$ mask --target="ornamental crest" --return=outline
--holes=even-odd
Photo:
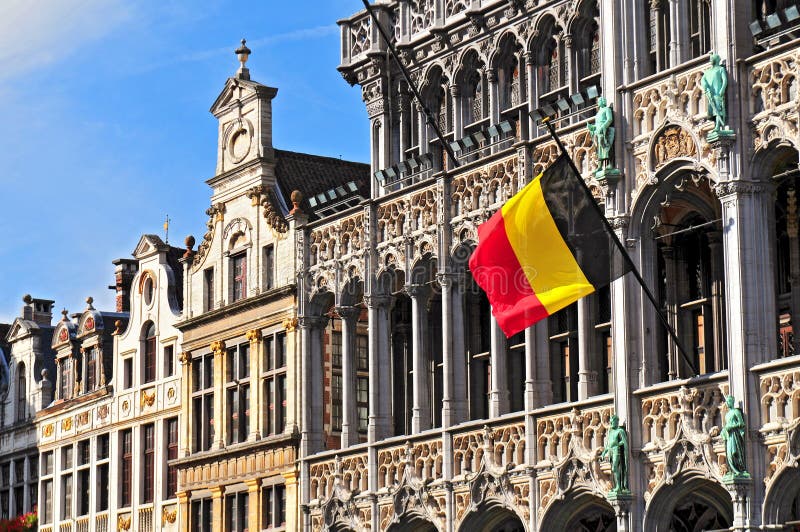
[[[679,157],[694,158],[697,154],[697,147],[691,134],[681,126],[673,125],[665,128],[659,133],[653,143],[651,160],[653,169],[658,168],[673,159]]]

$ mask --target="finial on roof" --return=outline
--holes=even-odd
[[[303,196],[302,192],[298,190],[294,190],[291,194],[290,197],[293,207],[290,212],[290,214],[294,215],[303,213],[301,207],[300,209],[300,204],[303,200]]]
[[[185,239],[186,250],[183,256],[185,258],[191,257],[194,253],[193,248],[196,242],[194,235],[188,235]]]
[[[68,321],[68,310],[65,308],[63,308],[61,312],[61,313],[63,317],[62,319],[66,321],[67,319]]]
[[[29,294],[25,294],[22,299],[25,304],[31,304],[33,300],[31,295]]]
[[[252,52],[246,45],[246,39],[241,39],[241,46],[234,51],[237,57],[240,62],[240,66],[237,72],[236,77],[240,79],[250,80],[249,69],[245,66],[249,56]]]
[[[92,310],[94,309],[93,305],[92,307],[93,299],[91,296],[86,298],[87,308],[87,310]]]

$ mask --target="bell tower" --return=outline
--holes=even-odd
[[[224,190],[239,189],[243,186],[251,186],[271,183],[274,179],[274,155],[272,143],[272,101],[277,93],[277,89],[252,81],[246,64],[251,52],[243,38],[240,47],[235,50],[240,65],[234,77],[228,79],[222,91],[209,111],[218,119],[218,146],[216,176],[207,182],[214,190],[212,201],[217,201]]]

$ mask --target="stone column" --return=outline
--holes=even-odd
[[[565,74],[567,79],[562,81],[559,85],[560,87],[566,86],[571,94],[577,92],[577,86],[578,82],[577,75],[577,63],[575,54],[573,52],[573,36],[570,34],[563,34],[564,52],[564,56],[566,59],[566,70]]]
[[[250,395],[248,409],[250,413],[250,432],[248,435],[248,441],[254,441],[260,439],[262,433],[263,415],[262,408],[264,407],[263,394],[263,389],[260,385],[260,377],[262,370],[263,349],[262,334],[261,330],[257,329],[253,329],[246,332],[246,338],[250,344]]]
[[[212,496],[212,518],[211,529],[215,531],[220,530],[224,530],[224,509],[223,488],[219,486],[216,486],[209,488]]]
[[[323,358],[322,331],[328,319],[321,316],[308,316],[299,318],[302,337],[302,395],[301,456],[306,457],[324,449],[323,418],[324,405],[323,396]]]
[[[453,393],[451,400],[452,424],[457,424],[467,420],[469,413],[468,408],[469,404],[468,391],[469,384],[467,371],[468,363],[466,352],[466,334],[465,327],[464,294],[466,282],[464,274],[455,274],[453,278],[451,295],[450,299],[451,305],[451,325],[452,337],[451,342],[453,366]]]
[[[369,361],[369,410],[368,441],[374,442],[387,437],[391,432],[391,403],[392,399],[391,388],[391,370],[389,326],[389,310],[392,297],[371,295],[364,298],[368,309]]]
[[[675,249],[671,246],[663,246],[662,252],[665,268],[665,280],[666,292],[665,296],[666,316],[669,323],[676,331],[680,332],[678,311],[677,306],[677,276],[675,256]],[[678,378],[679,374],[678,353],[678,348],[671,336],[667,336],[667,352],[668,364],[667,373],[670,380]],[[665,330],[663,334],[668,334]]]
[[[491,379],[489,395],[489,417],[497,417],[508,412],[509,408],[509,400],[507,366],[507,357],[508,349],[506,336],[497,323],[496,319],[492,315],[490,328],[491,340]]]
[[[214,384],[214,439],[212,445],[212,449],[222,449],[225,445],[227,438],[227,427],[225,409],[225,381],[225,356],[226,346],[224,341],[216,341],[211,343],[210,348],[214,356]]]
[[[710,289],[711,311],[714,327],[710,331],[706,323],[706,339],[711,332],[711,343],[713,347],[713,371],[719,371],[727,367],[727,361],[725,351],[724,306],[723,288],[724,271],[722,262],[721,233],[714,231],[707,234],[709,248],[711,276],[712,281]],[[706,366],[710,362],[706,353]]]
[[[342,412],[341,447],[345,448],[358,443],[358,422],[356,390],[357,386],[356,349],[356,330],[358,317],[360,313],[359,307],[337,307],[337,312],[342,319]]]
[[[463,125],[463,110],[461,92],[459,85],[450,85],[449,88],[452,104],[453,116],[453,127],[454,139],[458,140],[464,137]]]
[[[286,524],[285,529],[288,531],[301,529],[300,508],[298,501],[298,486],[296,473],[293,469],[282,473],[284,481],[286,502],[285,513]],[[259,526],[251,527],[251,530],[260,530]]]
[[[739,531],[761,530],[759,526],[754,526],[751,508],[751,495],[753,479],[733,479],[727,480],[723,479],[723,482],[731,497],[733,505],[733,517],[732,530]],[[756,506],[756,512],[760,511],[761,505]]]
[[[244,481],[248,489],[248,530],[261,530],[260,515],[259,509],[260,511],[259,499],[261,483],[259,479],[249,479]]]
[[[409,147],[411,119],[411,111],[409,103],[409,95],[405,89],[401,89],[397,95],[398,101],[399,125],[399,154],[400,160],[406,160],[406,151]]]
[[[431,428],[431,407],[430,403],[431,389],[429,358],[426,347],[428,338],[428,321],[427,304],[430,297],[430,288],[425,285],[406,285],[406,291],[411,298],[412,308],[412,351],[413,385],[412,434],[416,434]]]
[[[189,513],[189,499],[190,493],[187,491],[178,491],[176,495],[178,506],[177,512],[178,514],[176,521],[180,530],[190,530]]]
[[[179,441],[180,457],[185,457],[191,455],[191,446],[193,425],[190,407],[192,403],[191,398],[191,353],[187,351],[183,351],[179,356],[179,360],[181,364],[181,415],[179,425]]]
[[[489,99],[488,113],[489,111],[490,126],[499,123],[500,105],[498,96],[497,75],[496,71],[492,68],[486,68],[486,77]]]
[[[298,319],[293,317],[285,319],[282,324],[286,334],[286,380],[287,393],[285,399],[287,404],[286,408],[285,431],[286,434],[297,434],[300,432],[298,424],[300,417],[301,396],[299,392],[301,387],[297,382],[301,380],[299,375],[301,365],[300,361],[299,336],[297,331],[298,323]]]
[[[584,297],[577,302],[578,335],[578,400],[583,400],[597,393],[597,365],[593,359],[597,357],[595,336],[594,321],[595,312],[593,306],[595,297]]]
[[[787,235],[789,239],[790,271],[790,286],[791,290],[790,303],[790,310],[791,324],[793,333],[793,346],[795,354],[800,354],[800,240],[798,237],[800,222],[798,218],[798,210],[797,205],[796,192],[794,188],[789,188],[787,192],[786,219],[787,217]]]
[[[447,428],[454,424],[454,415],[452,402],[454,395],[454,365],[459,363],[453,359],[453,326],[454,318],[452,314],[452,288],[453,282],[450,274],[437,274],[437,279],[441,288],[442,341],[443,379],[442,410],[442,428]]]
[[[527,94],[530,110],[535,110],[538,106],[538,95],[536,89],[535,53],[526,50],[523,55],[526,76]],[[528,115],[528,129],[529,133],[528,137],[532,139],[537,136],[537,125],[535,120]]]
[[[629,532],[635,529],[631,525],[630,512],[631,514],[631,504],[634,498],[630,495],[620,495],[614,494],[613,496],[609,496],[609,502],[614,510],[617,525],[616,532]]]

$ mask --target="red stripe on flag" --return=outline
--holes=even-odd
[[[532,288],[526,274],[523,270],[510,242],[506,231],[502,211],[498,210],[487,222],[478,227],[479,243],[469,261],[470,270],[476,282],[486,293],[492,308],[492,313],[506,336],[510,337],[549,315]]]

